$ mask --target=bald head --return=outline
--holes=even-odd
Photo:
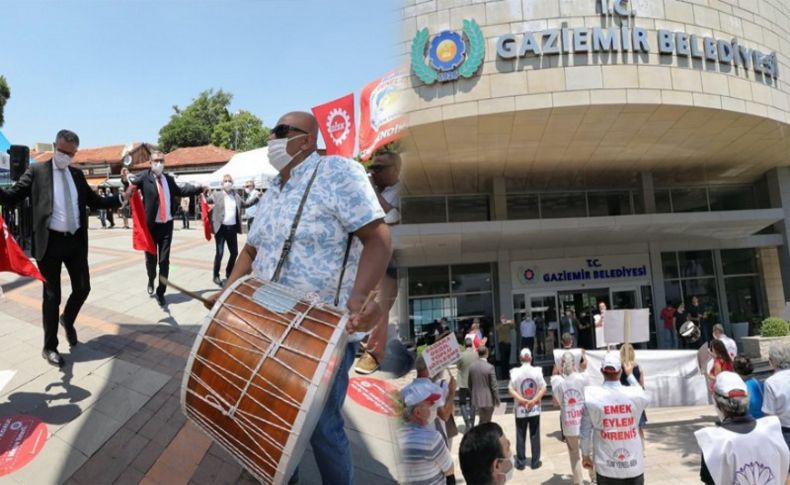
[[[280,118],[277,124],[286,124],[300,129],[310,134],[315,138],[318,134],[318,124],[316,118],[311,113],[296,111],[287,113]]]

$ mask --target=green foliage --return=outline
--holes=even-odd
[[[233,96],[221,90],[215,91],[212,89],[201,92],[186,108],[182,109],[177,106],[173,106],[174,113],[168,123],[159,130],[159,147],[166,152],[182,147],[197,146],[205,145],[210,143],[214,129],[217,125],[230,119],[228,108]]]
[[[10,97],[10,89],[4,76],[0,76],[0,127],[2,127],[4,123],[4,108],[7,101]]]
[[[761,332],[761,336],[766,337],[777,337],[790,335],[790,324],[784,319],[776,317],[770,317],[762,321]]]
[[[216,125],[211,135],[211,143],[215,145],[239,151],[245,151],[266,146],[270,133],[268,128],[264,127],[262,122],[258,117],[247,111],[242,111],[232,116],[226,121],[221,122]]]

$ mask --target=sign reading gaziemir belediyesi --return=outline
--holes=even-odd
[[[677,31],[659,29],[656,36],[651,36],[647,29],[629,25],[636,16],[636,10],[628,5],[628,0],[595,0],[596,8],[604,17],[619,17],[622,21],[620,26],[584,28],[557,28],[538,31],[527,31],[521,34],[508,33],[500,36],[496,42],[497,57],[506,60],[530,57],[568,54],[609,53],[623,53],[646,54],[650,52],[651,42],[657,42],[659,55],[675,55],[680,58],[696,59],[711,62],[718,62],[720,66],[732,66],[777,79],[779,75],[778,60],[775,52],[767,54],[741,44],[737,38],[728,40]]]

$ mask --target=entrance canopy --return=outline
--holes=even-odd
[[[279,172],[269,163],[268,154],[268,147],[263,147],[254,150],[237,153],[222,167],[211,173],[205,174],[182,174],[177,177],[178,182],[198,184],[204,184],[212,188],[219,188],[224,174],[230,174],[234,181],[235,188],[243,188],[244,183],[249,180],[254,180],[256,188],[268,188],[270,182]]]
[[[717,241],[730,241],[751,236],[783,218],[783,209],[759,209],[754,210],[660,214],[554,219],[496,221],[457,223],[415,224],[394,226],[392,232],[393,240],[404,264],[440,264],[446,260],[458,260],[471,254],[495,253],[499,251],[537,249],[560,247],[571,245],[590,246],[681,241],[689,242],[696,241],[713,244]]]

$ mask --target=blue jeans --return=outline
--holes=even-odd
[[[664,342],[667,349],[678,349],[678,336],[676,330],[673,328],[669,328],[661,327],[664,335]]]
[[[322,413],[319,419],[317,426],[310,439],[315,459],[324,484],[349,485],[353,484],[353,470],[351,446],[345,431],[342,410],[346,395],[349,379],[349,371],[354,361],[359,342],[350,342],[347,346]],[[291,480],[298,479],[298,466]]]

